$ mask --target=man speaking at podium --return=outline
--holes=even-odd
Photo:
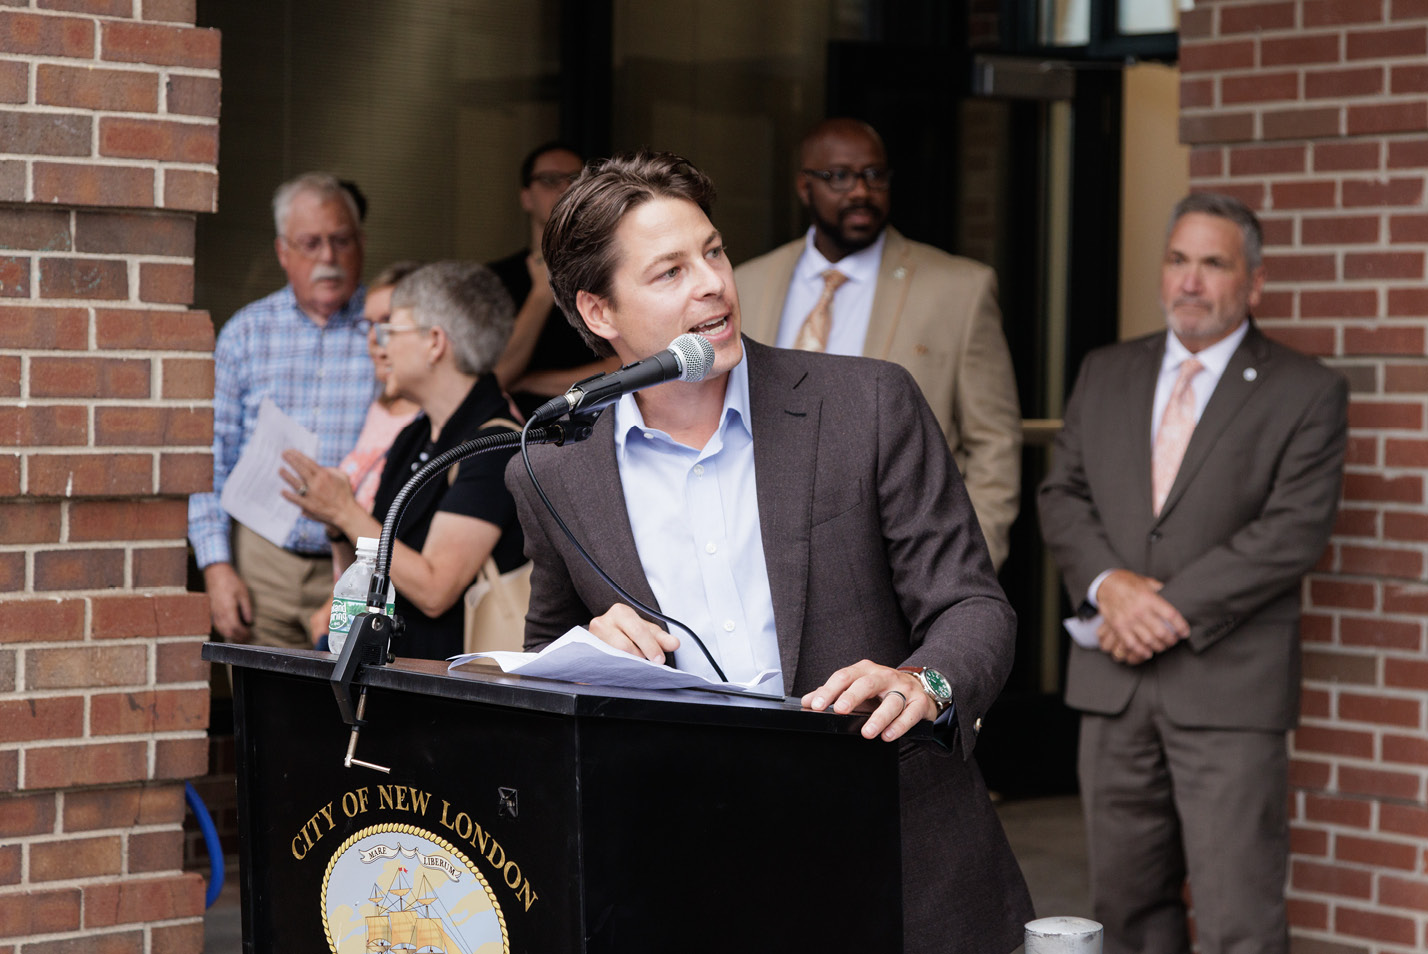
[[[897,365],[868,359],[772,349],[741,338],[738,296],[722,239],[708,217],[714,187],[700,171],[676,155],[643,153],[593,164],[557,204],[543,236],[543,251],[558,305],[596,351],[629,363],[659,352],[681,333],[701,334],[714,348],[713,368],[699,381],[672,381],[621,398],[599,421],[591,439],[573,446],[533,448],[533,468],[557,510],[601,567],[635,596],[698,632],[731,681],[746,681],[765,668],[780,671],[782,690],[815,710],[873,706],[862,734],[892,743],[920,720],[936,720],[943,745],[911,742],[900,760],[904,935],[907,952],[1005,952],[1017,947],[1032,910],[1026,888],[971,756],[982,714],[997,696],[1012,663],[1015,617],[994,576],[983,538],[941,430],[911,377]],[[519,458],[507,471],[534,564],[525,644],[536,650],[579,624],[612,646],[659,661],[671,653],[682,668],[709,670],[695,648],[625,606],[569,544],[537,498]],[[826,856],[793,860],[838,868],[838,832],[830,832]]]

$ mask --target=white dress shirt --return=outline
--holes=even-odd
[[[729,373],[719,427],[702,450],[681,444],[662,431],[647,427],[632,393],[622,397],[615,406],[616,457],[631,527],[641,563],[662,612],[690,627],[703,640],[731,682],[747,682],[763,670],[781,670],[756,494],[756,478],[749,407],[747,357]],[[716,675],[690,636],[673,629],[682,642],[673,659],[679,669],[712,677]],[[782,674],[763,685],[764,691],[783,693]]]
[[[815,306],[824,289],[823,272],[834,268],[849,279],[837,289],[832,301],[832,323],[826,352],[831,354],[861,355],[864,349],[887,231],[882,231],[872,245],[831,264],[813,245],[814,228],[810,228],[805,239],[805,248],[795,268],[785,300],[776,343],[778,347],[791,348],[802,325]]]

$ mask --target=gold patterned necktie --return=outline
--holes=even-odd
[[[1163,415],[1154,443],[1152,461],[1153,513],[1158,516],[1172,487],[1195,427],[1195,398],[1191,383],[1204,366],[1193,357],[1182,362]]]
[[[831,329],[831,304],[835,291],[847,280],[847,276],[833,268],[822,273],[824,287],[814,307],[804,321],[793,344],[793,349],[824,352],[826,350]]]

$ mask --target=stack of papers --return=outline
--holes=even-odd
[[[672,668],[613,648],[590,633],[585,627],[576,626],[536,654],[504,651],[460,655],[450,658],[449,671],[479,659],[493,660],[505,673],[593,685],[646,689],[696,688],[782,699],[782,694],[756,691],[764,684],[778,675],[776,670],[765,670],[747,683],[724,683],[696,674]]]

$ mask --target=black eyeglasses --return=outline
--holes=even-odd
[[[833,191],[841,193],[851,191],[854,187],[857,180],[861,179],[869,190],[884,191],[889,189],[893,170],[883,167],[869,167],[857,171],[846,168],[837,168],[824,170],[802,169],[802,173],[819,179]]]
[[[538,183],[547,188],[554,189],[566,189],[579,178],[580,172],[566,174],[550,172],[543,172],[531,175],[528,185]]]

